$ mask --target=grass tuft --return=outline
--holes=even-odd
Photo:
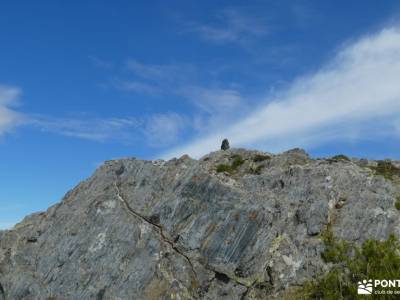
[[[232,167],[229,165],[224,164],[221,164],[217,165],[216,171],[219,173],[223,172],[232,173],[233,171]]]
[[[380,175],[389,180],[393,180],[393,177],[396,176],[400,177],[400,168],[399,168],[392,164],[392,162],[387,160],[382,160],[377,162],[377,166],[371,167],[370,168],[375,171],[375,175]]]
[[[225,172],[231,174],[231,175],[236,172],[239,167],[244,163],[244,159],[239,155],[236,154],[231,156],[232,162],[230,165],[225,164],[221,164],[217,165],[216,170],[218,173]]]
[[[231,157],[233,160],[233,161],[231,165],[233,169],[236,169],[244,163],[244,162],[243,158],[239,155],[234,155]]]
[[[325,247],[322,257],[325,261],[333,264],[331,270],[323,276],[305,283],[296,296],[297,299],[358,299],[357,290],[357,282],[366,279],[387,279],[398,278],[400,273],[400,243],[392,234],[387,241],[367,240],[360,246],[336,238],[329,227],[322,235],[322,239],[324,243]],[[395,299],[390,295],[371,295],[371,299]]]
[[[398,197],[395,203],[395,208],[398,210],[400,210],[400,197]]]
[[[253,157],[253,161],[256,162],[260,162],[271,159],[271,156],[262,154],[257,154]]]
[[[350,160],[346,155],[340,154],[338,155],[336,155],[330,158],[330,160],[335,161],[350,161]]]

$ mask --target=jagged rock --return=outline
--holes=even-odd
[[[277,155],[240,149],[213,152],[197,161],[186,156],[168,161],[146,161],[131,159],[108,161],[89,178],[67,193],[62,201],[44,212],[28,216],[11,230],[0,231],[0,299],[115,299],[264,299],[291,295],[291,288],[327,271],[328,267],[319,256],[324,247],[319,235],[329,223],[338,237],[359,243],[368,238],[385,239],[392,233],[400,235],[400,215],[393,205],[400,191],[396,182],[375,175],[367,162],[312,159],[302,150],[296,149]],[[230,164],[240,156],[242,162],[231,173],[217,173],[218,164]]]

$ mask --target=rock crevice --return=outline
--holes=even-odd
[[[122,196],[119,188],[117,182],[114,182],[114,186],[116,191],[116,195],[119,200],[123,203],[123,205],[128,212],[132,215],[153,227],[153,228],[160,236],[162,241],[166,243],[179,255],[185,258],[185,259],[188,263],[190,266],[194,276],[197,277],[197,274],[191,261],[190,258],[176,247],[175,243],[167,238],[164,233],[163,228],[161,225],[154,223],[151,219],[144,216],[139,213],[132,208],[129,204]]]

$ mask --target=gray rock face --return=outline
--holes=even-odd
[[[280,297],[285,291],[329,270],[319,256],[324,247],[319,237],[329,223],[338,237],[357,242],[370,238],[385,239],[392,233],[400,236],[400,215],[393,205],[400,192],[397,183],[375,175],[364,161],[335,161],[310,158],[303,150],[296,149],[277,155],[239,149],[231,149],[210,154],[197,161],[186,156],[168,161],[145,161],[133,159],[124,159],[106,162],[88,179],[66,194],[62,201],[45,211],[28,216],[11,230],[0,232],[0,299],[72,299],[262,299]],[[245,161],[229,173],[216,173],[218,164],[230,164],[239,155]]]

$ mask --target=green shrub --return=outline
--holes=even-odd
[[[391,161],[383,160],[377,162],[377,166],[371,167],[370,168],[375,171],[376,176],[377,175],[380,175],[389,180],[393,180],[393,176],[399,176],[400,178],[400,168],[399,168],[394,165],[393,165]]]
[[[332,157],[331,156],[331,160],[336,161],[350,161],[350,159],[346,156],[342,154],[338,154],[340,155],[336,155]]]
[[[400,197],[398,197],[395,203],[395,208],[398,210],[400,210]]]
[[[262,154],[257,154],[253,157],[253,161],[256,162],[261,162],[266,160],[271,159],[271,156]]]
[[[254,173],[258,175],[261,174],[262,170],[264,167],[263,165],[259,165],[259,167],[258,165],[254,171]]]
[[[264,168],[266,167],[263,165],[258,165],[257,167],[251,166],[248,171],[247,173],[251,174],[260,175],[262,171],[263,167]]]
[[[333,263],[331,270],[327,273],[319,278],[305,283],[297,295],[297,299],[358,299],[357,292],[357,282],[366,279],[395,279],[399,278],[400,272],[400,243],[392,234],[387,241],[366,240],[360,247],[352,243],[335,238],[329,227],[327,231],[323,233],[322,238],[325,245],[325,250],[322,254],[324,261]],[[394,299],[392,295],[373,295],[369,296],[373,299]]]
[[[231,156],[232,161],[231,165],[223,164],[221,164],[217,165],[216,171],[219,173],[222,172],[226,172],[230,174],[233,174],[244,162],[243,158],[239,155],[235,155]]]
[[[231,166],[229,165],[224,164],[221,164],[217,165],[216,171],[219,173],[223,172],[232,173],[233,171]]]
[[[243,158],[239,155],[233,155],[232,158],[233,158],[233,162],[232,162],[231,166],[234,170],[236,169],[244,163],[244,162]]]
[[[346,259],[351,251],[351,245],[347,241],[341,240],[336,239],[329,226],[322,234],[321,236],[325,246],[325,248],[321,255],[325,262],[338,263]]]

